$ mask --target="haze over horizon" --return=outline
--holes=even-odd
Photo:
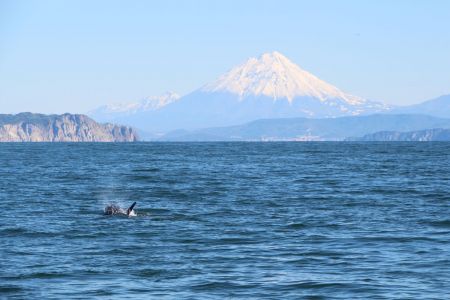
[[[301,1],[263,1],[229,2],[188,1],[181,3],[174,1],[155,2],[139,1],[124,2],[118,1],[6,1],[0,3],[0,113],[15,113],[26,111],[45,113],[84,113],[101,105],[122,102],[130,102],[169,91],[184,95],[216,79],[220,75],[251,57],[256,57],[267,52],[278,51],[306,70],[354,95],[395,105],[404,105],[416,103],[450,93],[448,82],[450,75],[450,36],[447,31],[450,26],[450,3],[446,1],[407,1],[363,3],[356,1],[319,1],[312,3]]]

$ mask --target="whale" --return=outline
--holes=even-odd
[[[135,216],[136,214],[134,210],[134,208],[136,204],[136,202],[133,202],[133,203],[129,208],[125,210],[123,209],[119,206],[115,204],[112,204],[105,207],[104,212],[105,215],[120,215]]]

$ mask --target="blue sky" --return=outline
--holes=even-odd
[[[400,105],[418,102],[450,93],[450,1],[443,0],[415,1],[359,1],[344,0],[316,1],[223,1],[112,1],[45,1],[0,0],[0,113],[16,113],[22,111],[49,113],[84,112],[106,103],[134,101],[171,90],[183,95],[192,91],[250,57],[277,50],[305,69],[347,92],[370,99]]]

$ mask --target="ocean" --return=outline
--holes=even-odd
[[[0,298],[10,299],[367,299],[450,299],[450,143],[418,142],[395,143],[309,142],[225,143],[0,143]],[[104,207],[114,203],[126,209],[134,200],[136,216],[104,215]]]

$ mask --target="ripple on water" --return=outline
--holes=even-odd
[[[0,253],[0,297],[15,299],[80,298],[227,299],[231,298],[266,299],[444,299],[450,294],[450,261],[450,209],[448,205],[450,164],[449,143],[217,143],[52,144],[0,144]],[[136,217],[103,216],[105,203],[118,203],[124,207],[137,200]]]

